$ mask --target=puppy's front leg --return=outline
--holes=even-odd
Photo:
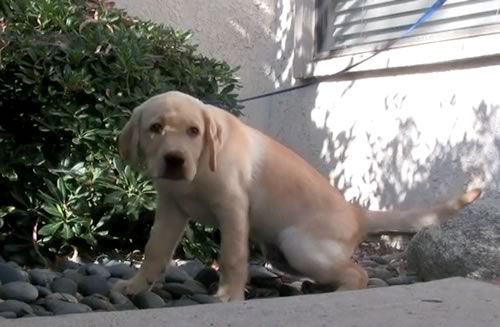
[[[248,274],[248,242],[249,232],[248,209],[247,201],[240,200],[232,202],[229,206],[222,206],[215,210],[220,222],[221,242],[220,260],[221,278],[217,295],[222,301],[237,301],[244,300],[244,290]]]
[[[171,259],[176,247],[182,236],[188,221],[168,200],[160,199],[156,210],[154,223],[152,227],[149,239],[145,247],[145,257],[143,262],[135,276],[130,279],[117,282],[114,287],[115,290],[131,295],[137,294],[146,290],[157,280],[160,275],[162,270]]]

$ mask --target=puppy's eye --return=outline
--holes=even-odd
[[[159,123],[153,123],[149,128],[150,132],[151,132],[155,134],[160,134],[162,132],[163,128],[163,126]]]
[[[195,136],[199,135],[200,132],[198,127],[194,126],[187,128],[187,134],[191,136]]]

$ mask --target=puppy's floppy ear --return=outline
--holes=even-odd
[[[119,136],[118,141],[118,147],[120,155],[124,160],[134,164],[138,162],[139,140],[139,130],[141,113],[140,107],[138,107],[133,110],[131,115],[129,119],[123,128]]]
[[[221,145],[222,139],[222,131],[221,127],[214,118],[210,112],[210,108],[206,105],[203,110],[204,119],[205,127],[205,133],[204,135],[209,157],[209,167],[211,171],[215,171],[217,166],[217,155]]]

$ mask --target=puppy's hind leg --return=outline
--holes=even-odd
[[[315,281],[321,285],[328,284],[332,284],[336,286],[336,291],[353,290],[362,289],[367,288],[368,284],[368,274],[362,267],[357,264],[353,262],[347,262],[346,264],[340,265],[336,267],[332,270],[330,278],[319,279]]]
[[[351,260],[351,248],[344,244],[343,242],[331,239],[321,239],[297,230],[291,230],[281,238],[281,243],[280,247],[289,264],[302,275],[312,279],[322,288],[341,290],[353,290],[366,288],[368,284],[368,273],[361,267]]]
[[[341,260],[333,261],[328,264],[322,262],[314,261],[309,262],[311,265],[309,270],[304,274],[313,280],[321,290],[332,291],[342,291],[362,289],[367,288],[369,279],[366,271],[360,265],[347,258],[339,259]]]

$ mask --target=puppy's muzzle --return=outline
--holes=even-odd
[[[164,155],[164,164],[165,166],[162,178],[173,180],[178,180],[185,179],[185,159],[183,155],[179,152],[171,152]]]

